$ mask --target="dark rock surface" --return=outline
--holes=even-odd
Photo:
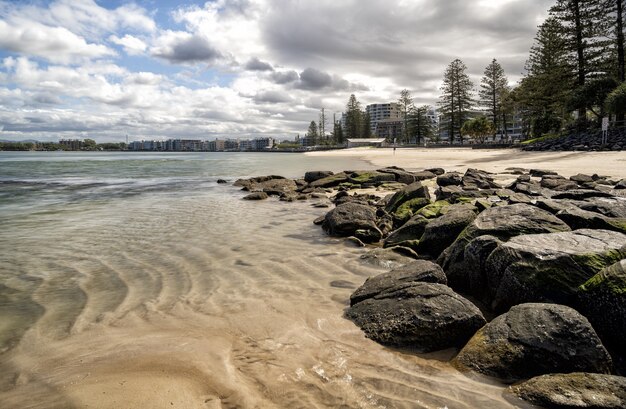
[[[423,234],[427,224],[430,222],[427,219],[420,215],[416,215],[398,229],[390,233],[388,237],[384,241],[383,246],[388,247],[400,244],[407,241],[414,240],[419,240]]]
[[[509,312],[496,318],[476,333],[453,361],[456,366],[462,369],[469,369],[501,379],[506,382],[513,382],[549,373],[582,371],[583,372],[608,373],[612,372],[612,362],[608,353],[586,318],[573,309],[565,306],[553,304],[523,304],[511,308]]]
[[[390,199],[388,203],[385,208],[386,212],[392,213],[396,211],[402,204],[410,200],[419,198],[430,199],[430,195],[427,188],[419,182],[415,182],[396,192]]]
[[[465,208],[450,211],[438,218],[433,220],[425,226],[424,232],[421,238],[417,249],[419,254],[426,254],[434,258],[436,258],[451,244],[455,241],[458,236],[476,217],[476,213],[471,209]]]
[[[465,290],[469,287],[467,266],[464,261],[465,248],[471,241],[480,236],[491,235],[501,240],[507,240],[512,237],[525,234],[557,232],[571,230],[566,224],[548,212],[526,204],[517,204],[499,207],[493,207],[482,212],[463,232],[452,245],[441,254],[437,261],[443,268],[452,287]]]
[[[603,269],[581,286],[578,296],[579,311],[587,317],[594,327],[607,347],[617,352],[626,361],[626,258],[625,258]],[[621,362],[623,366],[626,362]]]
[[[436,183],[440,186],[442,187],[447,186],[456,186],[461,185],[462,181],[462,175],[456,172],[449,172],[451,173],[446,173],[437,177]]]
[[[334,172],[330,171],[310,171],[305,173],[304,179],[306,183],[310,183],[330,176],[334,175]]]
[[[348,175],[343,172],[336,174],[319,179],[312,182],[310,184],[311,187],[328,188],[335,187],[344,182],[348,182]]]
[[[619,151],[626,148],[626,128],[620,128],[618,129],[611,129],[608,134],[607,143],[602,146],[602,136],[601,131],[591,131],[576,133],[561,137],[535,142],[523,147],[524,150],[535,151],[593,151],[608,150]]]
[[[626,378],[612,375],[578,372],[566,374],[549,374],[536,377],[516,385],[510,386],[506,392],[514,398],[521,399],[529,403],[549,409],[621,409],[626,408]]]
[[[370,298],[365,299],[348,308],[345,315],[357,324],[369,338],[386,345],[405,347],[425,352],[439,350],[462,345],[481,327],[485,324],[485,320],[478,308],[443,284],[415,282],[409,286],[394,288],[380,292]]]
[[[506,311],[509,307],[526,302],[554,302],[574,306],[574,297],[579,287],[603,268],[626,257],[626,235],[616,232],[601,230],[582,229],[577,231],[543,234],[525,235],[514,237],[496,248],[486,262],[485,270],[488,290],[491,296],[491,307],[496,311]]]
[[[253,192],[243,197],[244,200],[264,200],[268,198],[268,197],[267,193],[263,192]]]
[[[350,236],[355,235],[364,242],[363,238],[356,234],[357,231],[362,231],[361,235],[365,237],[368,242],[380,240],[383,236],[376,224],[376,213],[373,208],[362,204],[354,203],[343,203],[327,213],[322,227],[331,235],[340,236]]]
[[[423,260],[416,260],[402,267],[397,268],[385,273],[373,277],[369,277],[362,286],[357,289],[350,297],[350,304],[351,306],[366,299],[371,298],[385,291],[393,290],[394,291],[410,286],[417,282],[428,282],[433,283],[446,284],[447,280],[445,274],[439,265],[429,261]]]

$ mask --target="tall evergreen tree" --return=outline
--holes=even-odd
[[[428,105],[424,105],[419,107],[412,107],[409,113],[409,121],[408,121],[411,138],[415,138],[417,144],[419,145],[423,143],[426,138],[431,138],[434,132],[434,128],[432,122],[428,117],[428,113],[432,108]]]
[[[503,123],[501,115],[502,113],[503,98],[508,90],[508,80],[501,65],[494,58],[490,64],[485,69],[479,92],[480,104],[484,107],[489,119],[493,122],[494,126],[493,136],[494,140],[498,129],[503,129],[506,133],[506,122]]]
[[[561,24],[555,17],[549,17],[540,25],[528,59],[525,67],[527,72],[520,85],[515,91],[516,98],[521,105],[525,116],[525,120],[529,125],[534,136],[540,136],[545,133],[559,130],[566,116],[565,104],[577,79],[573,78],[571,61],[568,59],[567,40],[563,35],[563,29]]]
[[[344,143],[344,138],[342,126],[340,121],[336,121],[334,124],[333,133],[333,139],[335,144],[339,144],[339,145]]]
[[[371,133],[371,119],[370,114],[366,112],[365,114],[362,114],[362,118],[363,118],[361,134],[363,138],[371,138],[372,134]]]
[[[575,69],[576,87],[583,87],[590,74],[595,75],[602,71],[604,50],[606,43],[601,38],[603,27],[602,21],[605,17],[604,0],[557,0],[556,4],[550,9],[550,14],[560,22],[561,32],[565,39],[565,45],[571,64]],[[579,119],[584,121],[586,117],[586,108],[581,106],[578,110]]]
[[[398,101],[398,103],[400,106],[403,122],[402,137],[404,143],[409,143],[409,113],[413,106],[413,99],[408,89],[403,89],[400,94]]]
[[[318,129],[317,125],[315,121],[311,121],[307,132],[306,136],[309,140],[309,145],[316,145],[318,141]]]
[[[439,104],[443,119],[449,135],[450,142],[453,143],[457,134],[459,137],[462,144],[463,142],[463,136],[459,132],[462,125],[469,117],[469,112],[472,107],[472,92],[473,84],[466,72],[467,66],[459,59],[454,59],[446,69],[441,89],[442,93]]]
[[[362,124],[363,120],[362,115],[361,106],[353,93],[352,93],[346,106],[346,124],[345,135],[346,139],[353,138],[360,138],[361,136]]]

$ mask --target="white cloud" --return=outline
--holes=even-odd
[[[41,57],[53,62],[70,63],[88,59],[115,55],[114,51],[104,45],[89,43],[83,38],[76,35],[64,27],[50,27],[37,23],[25,21],[18,21],[12,24],[0,20],[0,47],[17,53]]]
[[[138,38],[128,34],[126,34],[121,38],[115,35],[111,35],[108,40],[112,42],[123,47],[126,53],[130,55],[140,55],[146,50],[147,46],[145,42]]]

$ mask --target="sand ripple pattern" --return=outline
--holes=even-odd
[[[287,204],[270,201],[254,203],[239,200],[239,192],[230,187],[217,187],[193,195],[176,193],[130,196],[123,201],[82,208],[78,205],[39,214],[25,220],[5,220],[1,237],[0,269],[0,399],[6,407],[40,408],[57,407],[315,408],[440,408],[513,407],[501,398],[502,387],[466,378],[435,357],[428,359],[384,348],[364,338],[360,330],[342,317],[351,290],[381,270],[359,263],[361,249],[345,246],[325,236],[310,221],[324,211],[305,203]]]

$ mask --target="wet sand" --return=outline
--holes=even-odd
[[[305,155],[336,157],[356,157],[369,162],[378,167],[390,166],[394,165],[411,170],[435,167],[441,167],[447,170],[454,170],[463,171],[469,167],[476,168],[492,172],[503,172],[507,167],[536,168],[553,170],[564,176],[568,177],[578,173],[606,175],[619,179],[626,178],[626,151],[616,152],[529,152],[516,149],[429,148],[414,148],[398,149],[394,152],[392,148],[353,148],[353,149],[319,152],[309,152]]]

